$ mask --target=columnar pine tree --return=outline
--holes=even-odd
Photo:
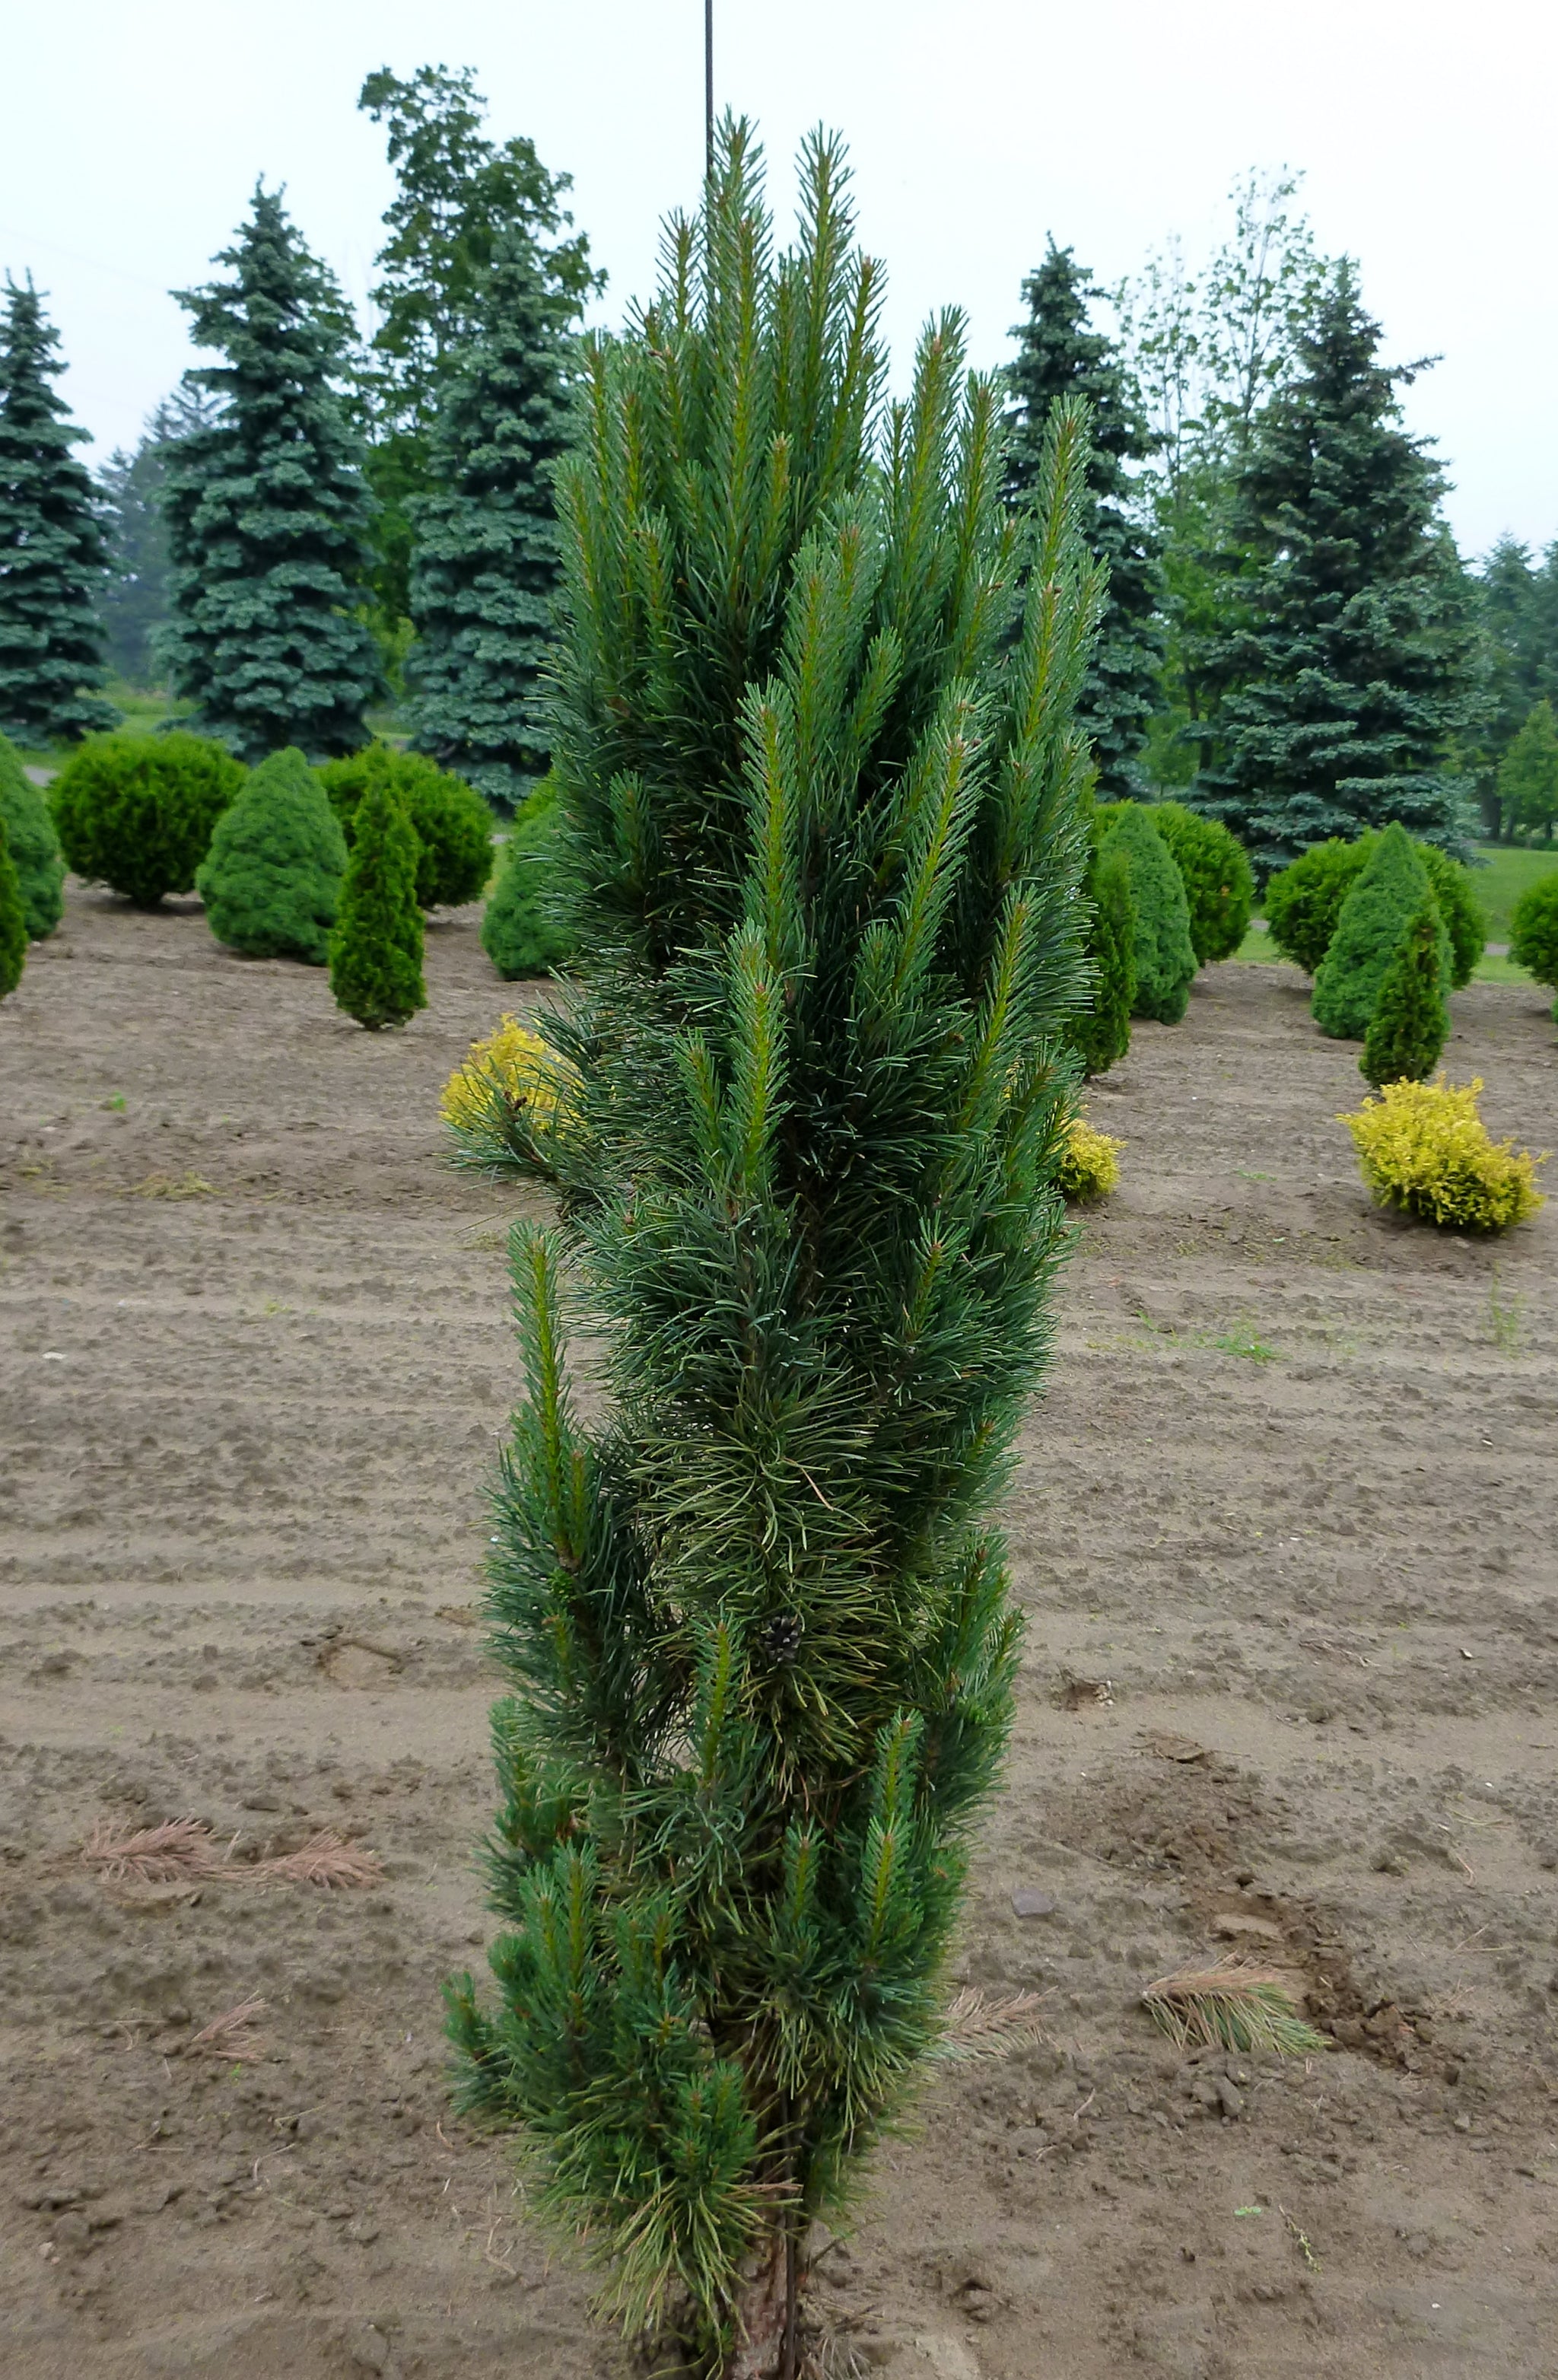
[[[291,745],[316,758],[351,751],[365,741],[364,710],[382,688],[376,644],[359,611],[371,509],[357,444],[332,381],[340,369],[350,323],[332,276],[306,249],[277,195],[257,187],[250,217],[216,261],[230,268],[230,278],[177,296],[190,316],[195,345],[222,354],[224,363],[191,371],[188,382],[218,402],[216,418],[176,442],[169,456],[163,502],[172,572],[168,660],[174,686],[197,704],[199,725],[250,761]]]
[[[1378,361],[1379,327],[1362,310],[1352,265],[1344,260],[1332,275],[1298,349],[1297,372],[1261,414],[1234,500],[1240,576],[1230,590],[1228,624],[1208,638],[1199,658],[1202,683],[1218,697],[1214,727],[1223,758],[1197,782],[1193,805],[1228,826],[1250,852],[1262,875],[1285,865],[1312,844],[1398,819],[1412,834],[1455,851],[1464,841],[1466,823],[1458,784],[1444,766],[1450,740],[1469,711],[1468,639],[1436,512],[1443,480],[1422,446],[1402,429],[1395,388],[1412,376]]]
[[[999,387],[966,374],[957,315],[926,330],[909,399],[884,411],[878,268],[852,249],[839,149],[807,144],[799,245],[776,257],[747,130],[727,125],[700,222],[671,224],[661,290],[621,341],[588,346],[583,449],[559,477],[566,579],[557,764],[582,913],[579,1005],[550,1024],[571,1064],[549,1155],[562,1182],[564,1235],[519,1226],[513,1258],[529,1382],[500,1489],[490,1602],[514,1694],[498,1712],[497,2008],[460,1982],[452,2005],[473,2104],[527,2131],[552,2204],[612,2255],[617,2308],[718,2373],[794,2373],[804,2240],[943,2034],[943,1973],[973,1818],[996,1770],[1008,1727],[1017,1625],[992,1510],[1047,1341],[1046,1289],[1065,1232],[1053,1177],[1074,1093],[1062,1038],[1077,999],[1085,740],[1072,722],[1101,589],[1075,531],[1083,492],[1083,408],[1057,410],[1033,528],[1003,507]],[[559,1298],[566,1250],[609,1333],[610,1410],[586,1425],[570,1400]]]
[[[549,642],[558,573],[558,537],[550,468],[567,442],[567,329],[573,301],[550,292],[525,244],[501,247],[484,291],[480,327],[452,372],[429,443],[432,492],[409,506],[415,537],[409,600],[418,638],[407,671],[413,689],[407,713],[415,748],[433,754],[504,808],[515,808],[548,768],[548,732],[537,717],[537,683]]]
[[[1108,799],[1129,797],[1144,790],[1139,762],[1152,716],[1161,706],[1162,633],[1157,613],[1160,593],[1159,539],[1133,500],[1127,463],[1146,458],[1147,434],[1132,380],[1112,342],[1089,327],[1091,273],[1052,239],[1044,262],[1022,285],[1029,317],[1012,330],[1020,350],[1005,375],[1014,403],[1007,484],[1011,502],[1027,502],[1039,482],[1050,409],[1064,395],[1085,396],[1092,409],[1084,534],[1091,549],[1108,568],[1108,596],[1090,665],[1081,714],[1093,743],[1101,790]]]
[[[98,502],[89,472],[70,450],[90,434],[69,422],[64,403],[50,384],[63,369],[56,337],[30,279],[22,287],[7,280],[4,322],[0,324],[0,729],[26,744],[47,744],[113,724],[119,713],[90,691],[102,681],[104,638],[96,605],[107,565]]]

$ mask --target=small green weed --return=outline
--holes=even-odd
[[[1243,1325],[1237,1325],[1228,1331],[1214,1338],[1209,1342],[1215,1349],[1232,1355],[1262,1364],[1279,1359],[1279,1351],[1263,1341],[1253,1329]]]

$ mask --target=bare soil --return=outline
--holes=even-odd
[[[1010,1521],[1018,1589],[1030,1616],[1022,1704],[1006,1788],[984,1826],[959,1977],[1045,1994],[1051,2041],[1000,2064],[946,2070],[925,2095],[919,2129],[880,2155],[857,2230],[821,2259],[817,2301],[864,2362],[901,2380],[1308,2380],[1551,2374],[1558,2368],[1558,1202],[1502,1245],[1470,1245],[1371,1211],[1335,1113],[1361,1096],[1352,1050],[1318,1037],[1291,969],[1227,965],[1202,981],[1181,1028],[1146,1026],[1091,1106],[1125,1142],[1123,1188],[1086,1226],[1062,1287],[1053,1385],[1029,1424]],[[485,1478],[513,1390],[502,1249],[516,1197],[443,1164],[436,1094],[465,1044],[507,1004],[464,913],[429,932],[430,1010],[401,1036],[368,1037],[336,1014],[320,974],[223,954],[191,902],[148,918],[73,885],[66,923],[0,1013],[5,1535],[0,1560],[0,2370],[16,2380],[320,2380],[355,2373],[572,2380],[626,2368],[587,2317],[588,2277],[533,2227],[505,2153],[448,2113],[437,1986],[488,1938],[475,1847],[490,1808],[479,1593]],[[1336,2046],[1302,2061],[1182,2055],[1153,2031],[1138,1995],[1155,1973],[1242,1947],[1297,1973]],[[241,1865],[332,1827],[384,1863],[366,1890],[213,1881],[129,1895],[82,1864],[90,1828],[203,1819]],[[1452,1075],[1484,1074],[1492,1126],[1558,1145],[1554,1032],[1536,994],[1476,985],[1456,998]],[[254,1998],[253,2058],[190,2048],[202,2028]]]

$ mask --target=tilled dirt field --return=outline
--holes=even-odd
[[[884,2152],[858,2230],[823,2257],[818,2295],[863,2362],[903,2380],[1108,2380],[1137,2368],[1186,2380],[1411,2380],[1558,2372],[1558,1202],[1500,1248],[1460,1244],[1370,1212],[1335,1111],[1361,1095],[1352,1050],[1318,1038],[1291,970],[1229,966],[1202,980],[1183,1027],[1145,1026],[1092,1111],[1125,1140],[1125,1184],[1068,1269],[1053,1386],[1029,1425],[1010,1532],[1031,1634],[1008,1783],[984,1828],[960,1976],[1045,1992],[1052,2044],[936,2082],[916,2134]],[[150,919],[74,887],[66,925],[0,1013],[0,1293],[6,1314],[0,1756],[0,2366],[8,2380],[317,2380],[356,2373],[569,2380],[625,2368],[586,2317],[587,2279],[532,2228],[503,2153],[448,2114],[437,1984],[487,1938],[474,1847],[490,1809],[478,1582],[485,1474],[514,1387],[502,1266],[513,1194],[457,1178],[442,1162],[436,1094],[469,1038],[508,1004],[464,915],[429,932],[430,1010],[402,1036],[367,1037],[336,1014],[321,975],[223,955],[191,903]],[[1302,2063],[1179,2055],[1152,2030],[1137,1996],[1153,1973],[1239,1946],[1299,1973],[1337,2047]],[[360,1890],[234,1880],[131,1894],[81,1861],[91,1828],[201,1818],[241,1867],[331,1828],[382,1859],[382,1880]],[[1484,1073],[1492,1127],[1558,1145],[1556,1035],[1534,994],[1478,986],[1457,997],[1452,1074]],[[258,1998],[250,2025],[202,2047],[202,2029]]]

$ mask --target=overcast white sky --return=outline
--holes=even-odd
[[[1111,282],[1177,228],[1193,256],[1220,230],[1228,184],[1249,165],[1301,167],[1320,245],[1354,253],[1393,358],[1443,354],[1407,398],[1413,427],[1434,436],[1455,483],[1449,513],[1464,551],[1479,553],[1504,527],[1538,545],[1558,537],[1558,330],[1552,256],[1558,16],[1544,0],[716,0],[718,99],[758,118],[786,212],[797,137],[821,118],[851,142],[864,239],[889,266],[889,335],[901,356],[930,309],[952,300],[970,313],[976,360],[996,362],[1048,230]],[[610,276],[607,317],[649,283],[660,213],[694,201],[702,164],[702,0],[127,0],[12,1],[1,42],[6,104],[0,152],[0,263],[46,286],[70,361],[66,395],[99,443],[89,460],[127,442],[189,359],[182,315],[165,292],[199,280],[241,215],[257,175],[283,183],[303,233],[361,299],[390,188],[380,130],[355,112],[365,71],[474,64],[496,134],[528,133],[550,168],[574,173],[575,215]]]

